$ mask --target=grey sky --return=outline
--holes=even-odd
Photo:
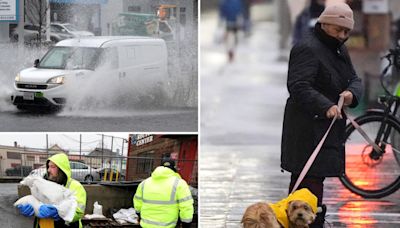
[[[74,152],[79,152],[79,145],[80,133],[42,133],[43,132],[37,133],[33,132],[27,133],[0,133],[0,145],[10,146],[14,146],[14,142],[16,141],[18,145],[22,147],[41,148],[46,149],[46,134],[48,135],[48,141],[49,147],[55,144],[59,145],[63,149],[68,150]],[[92,150],[97,147],[101,147],[101,140],[102,138],[101,133],[94,132],[96,133],[82,133],[82,150],[83,152],[87,151],[88,152]],[[104,134],[104,148],[111,149],[111,138],[113,138],[109,136],[120,137],[118,138],[114,138],[113,143],[113,151],[117,150],[121,151],[122,147],[122,138],[128,139],[129,133],[120,133],[108,132]],[[123,148],[125,156],[127,154],[127,150],[128,144],[125,142]]]

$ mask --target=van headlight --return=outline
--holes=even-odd
[[[19,82],[20,80],[20,74],[18,73],[15,78],[15,82]]]
[[[62,75],[60,76],[54,77],[48,80],[47,83],[56,84],[64,84],[64,77],[66,76]]]

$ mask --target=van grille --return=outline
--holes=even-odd
[[[18,82],[17,87],[17,88],[28,89],[47,89],[47,85],[43,85],[31,84],[19,84]]]

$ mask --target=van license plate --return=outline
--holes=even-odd
[[[23,99],[26,100],[34,100],[34,93],[30,92],[24,92],[23,95]]]

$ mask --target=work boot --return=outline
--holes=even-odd
[[[324,204],[319,207],[318,206],[317,215],[315,221],[308,227],[312,228],[322,228],[324,227],[326,211],[327,211],[327,208],[325,204]]]

